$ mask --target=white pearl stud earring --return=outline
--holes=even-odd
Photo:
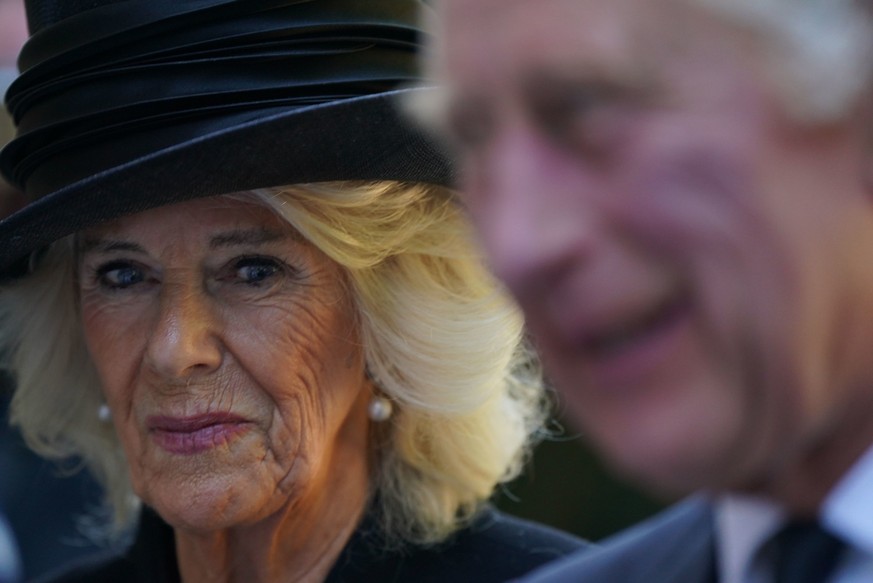
[[[384,397],[374,396],[370,402],[368,408],[368,414],[370,419],[375,422],[383,422],[387,420],[391,417],[393,410],[393,406],[390,400]]]
[[[101,422],[106,423],[110,422],[112,417],[110,408],[106,403],[102,403],[98,408],[97,414],[98,418]]]

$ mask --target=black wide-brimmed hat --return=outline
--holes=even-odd
[[[340,180],[398,180],[448,184],[452,176],[448,162],[432,143],[398,113],[397,100],[418,82],[416,53],[424,38],[416,25],[421,7],[418,0],[26,0],[31,35],[18,60],[22,72],[6,93],[6,102],[18,128],[17,137],[0,152],[0,172],[25,193],[28,205],[0,222],[0,279],[20,274],[30,254],[61,237],[114,217],[192,198],[287,184]]]

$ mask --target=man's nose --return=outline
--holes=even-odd
[[[520,127],[504,133],[492,144],[484,163],[478,168],[471,168],[468,181],[470,210],[494,272],[520,300],[525,300],[532,294],[540,294],[563,272],[572,265],[577,265],[591,253],[598,234],[598,212],[592,194],[597,185],[582,161],[530,128]]]
[[[170,380],[187,380],[195,376],[215,371],[220,367],[222,359],[222,346],[218,335],[219,325],[212,300],[205,291],[197,286],[179,285],[165,285],[161,291],[158,310],[148,343],[147,362],[161,377]]]

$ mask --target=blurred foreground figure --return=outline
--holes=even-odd
[[[0,102],[6,90],[18,74],[16,66],[16,58],[20,49],[27,37],[27,30],[23,0],[0,0]],[[0,218],[21,207],[21,194],[0,177]],[[0,107],[0,148],[13,138],[14,134],[13,122],[5,108]]]
[[[851,1],[581,0],[442,0],[436,28],[441,38],[429,64],[433,78],[447,87],[441,100],[415,104],[427,122],[443,128],[461,160],[466,203],[495,270],[519,300],[566,403],[583,429],[618,470],[664,496],[703,493],[595,552],[540,571],[536,581],[707,581],[738,582],[873,581],[873,208],[870,172],[871,17],[865,5]],[[799,531],[808,545],[795,553],[787,540]]]
[[[0,583],[14,583],[19,581],[20,571],[20,566],[15,544],[7,525],[1,516],[0,519]]]

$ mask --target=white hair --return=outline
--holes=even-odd
[[[271,208],[346,270],[359,313],[368,371],[382,392],[395,403],[396,415],[376,432],[372,446],[375,469],[372,482],[379,517],[390,542],[432,543],[441,540],[471,517],[500,483],[517,476],[545,418],[545,402],[540,373],[524,346],[522,316],[485,268],[471,241],[468,225],[450,190],[431,186],[386,182],[361,184],[340,182],[271,189],[233,196],[257,200]],[[102,394],[90,355],[85,346],[77,303],[74,241],[69,237],[52,245],[33,273],[0,289],[0,347],[17,382],[10,415],[33,450],[54,460],[77,455],[105,487],[119,527],[128,526],[138,506],[129,483],[124,455],[112,429],[97,418]]]
[[[761,43],[767,73],[780,93],[788,112],[794,119],[811,123],[827,123],[844,118],[859,101],[870,85],[873,72],[873,24],[869,7],[855,0],[682,0],[707,9],[718,18],[750,31]]]
[[[787,113],[793,120],[813,124],[830,123],[845,118],[864,96],[873,81],[873,8],[862,0],[676,0],[680,7],[702,9],[722,22],[748,32],[756,39],[765,63],[764,69]],[[443,135],[446,104],[451,98],[449,89],[443,86],[429,92],[413,93],[404,98],[403,104],[410,117],[437,136]],[[429,30],[433,33],[431,45],[422,55],[422,66],[436,82],[442,80],[435,68],[439,61],[445,23],[426,10],[422,16]],[[681,36],[685,31],[677,29],[676,34]]]

